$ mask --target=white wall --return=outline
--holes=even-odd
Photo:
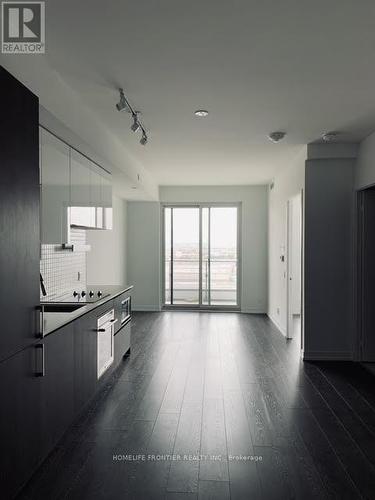
[[[126,259],[126,227],[127,223],[126,210],[126,202],[119,198],[113,196],[113,229],[104,231],[87,231],[87,243],[91,245],[91,251],[87,252],[87,283],[95,285],[120,285],[127,284]]]
[[[355,176],[355,185],[356,189],[359,189],[374,185],[375,183],[375,132],[362,141],[359,147],[358,159],[357,162]]]
[[[162,186],[160,190],[160,202],[242,202],[242,280],[241,311],[246,312],[266,312],[267,308],[267,186]]]
[[[160,310],[160,204],[157,202],[127,202],[127,257],[128,283],[134,285],[132,300],[132,305],[134,310],[142,310],[147,311]]]
[[[287,203],[289,199],[298,194],[304,189],[305,181],[305,167],[306,151],[304,147],[300,154],[294,161],[290,168],[283,171],[275,177],[273,189],[269,191],[268,232],[268,314],[272,320],[278,327],[283,334],[286,335],[287,319],[287,311],[286,302],[287,298],[286,261],[287,225]],[[284,255],[284,263],[280,258]]]
[[[160,187],[160,202],[242,202],[242,285],[241,304],[243,312],[266,312],[267,306],[267,186],[205,186],[177,187]],[[161,265],[160,226],[160,203],[146,202],[128,202],[128,280],[135,285],[133,302],[136,309],[153,310],[160,308],[161,296],[161,280],[160,269]]]

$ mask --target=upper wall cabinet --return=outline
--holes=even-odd
[[[44,129],[40,127],[40,170],[41,192],[41,242],[47,244],[68,243],[68,238],[67,212],[70,202],[70,184],[69,147]]]
[[[95,209],[91,205],[91,186],[92,178],[89,160],[75,150],[71,150],[71,192],[70,215],[70,225],[80,227],[91,228],[95,227]]]
[[[78,227],[88,229],[112,229],[112,186],[109,174],[83,155],[69,146],[41,127],[40,132],[40,160],[42,205],[41,214],[42,227],[41,234],[41,243],[54,244],[69,243],[70,227]]]
[[[71,150],[71,190],[70,225],[74,227],[81,227],[89,229],[112,229],[112,185],[108,174],[87,158],[75,150]]]

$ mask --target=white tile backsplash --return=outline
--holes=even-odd
[[[81,290],[86,288],[86,251],[77,251],[65,250],[59,245],[43,244],[41,250],[40,271],[44,280],[44,284],[47,292],[47,298],[41,295],[41,299],[53,300],[65,297],[71,295],[74,289]],[[79,229],[72,229],[70,240],[73,245],[86,245],[86,231]]]

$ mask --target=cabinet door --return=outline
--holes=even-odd
[[[0,280],[1,284],[0,303],[2,318],[0,341],[0,362],[36,341],[36,319],[35,308],[39,303],[39,269],[40,247],[39,214],[40,189],[39,182],[39,151],[38,98],[0,66],[0,101],[1,105],[0,124],[1,175],[0,186]]]
[[[54,447],[74,418],[74,325],[70,324],[51,334],[43,340],[44,356],[44,375],[41,379],[42,389],[41,421],[43,430],[43,435],[42,439],[43,447],[43,455],[46,456]]]
[[[91,204],[91,199],[90,192],[91,176],[90,161],[75,150],[71,149],[71,184],[70,217],[70,225],[74,226],[90,228],[95,227],[95,209]]]
[[[113,225],[113,221],[112,216],[113,212],[112,207],[113,202],[112,197],[112,181],[108,175],[104,174],[102,176],[102,192],[101,201],[103,209],[103,229],[112,229]]]
[[[94,210],[95,216],[94,225],[95,229],[103,229],[103,220],[102,197],[102,177],[93,164],[91,172],[90,197],[90,203]]]
[[[95,164],[91,163],[90,186],[90,204],[94,209],[94,229],[112,229],[112,185],[110,179],[104,171],[99,169]]]
[[[96,317],[92,312],[83,316],[74,322],[74,350],[75,354],[74,363],[74,399],[75,413],[79,413],[94,394],[97,386],[97,332]]]
[[[41,377],[36,377],[36,357],[38,352],[32,345],[0,364],[0,392],[2,396],[2,401],[0,407],[0,441],[1,445],[0,462],[0,475],[1,493],[4,498],[13,498],[15,494],[30,477],[42,459],[40,410],[41,398]]]
[[[41,169],[41,242],[47,244],[59,244],[68,242],[68,210],[70,198],[69,146],[68,146],[44,129],[40,127],[41,157],[40,161]]]
[[[120,329],[117,333],[114,338],[114,362],[115,366],[118,366],[124,356],[130,349],[131,322],[129,322]]]

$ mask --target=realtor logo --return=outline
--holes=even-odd
[[[22,2],[4,1],[2,4],[2,52],[10,54],[45,54],[45,2]]]

